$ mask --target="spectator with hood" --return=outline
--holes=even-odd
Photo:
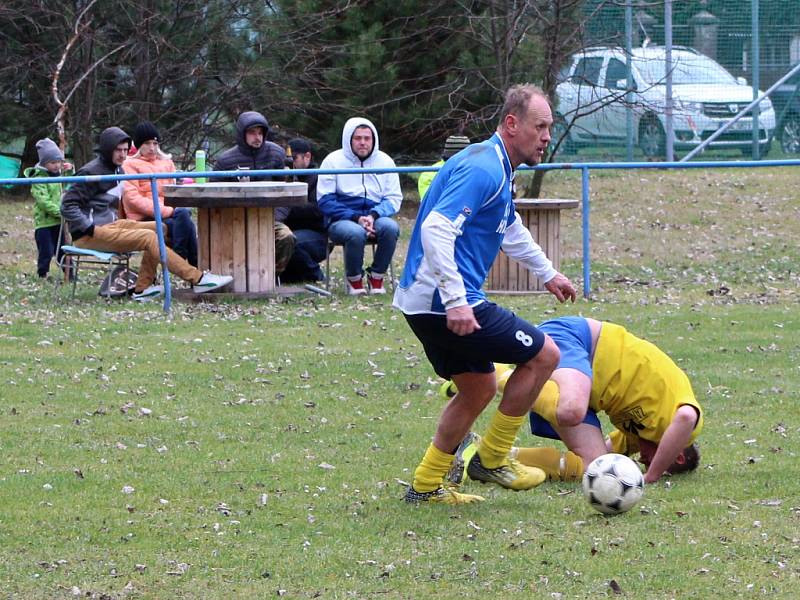
[[[377,246],[372,264],[367,270],[367,283],[371,294],[385,294],[384,278],[394,253],[399,235],[399,226],[392,217],[399,211],[402,199],[398,173],[354,173],[335,175],[320,175],[317,184],[317,197],[320,209],[329,223],[328,234],[332,242],[343,245],[347,289],[350,296],[367,294],[363,281],[364,250],[368,241],[377,241]],[[361,169],[396,168],[393,159],[380,150],[377,128],[368,119],[355,117],[348,120],[343,127],[342,148],[331,153],[322,162],[321,169]]]
[[[140,222],[127,219],[117,219],[117,212],[123,188],[123,181],[111,180],[87,180],[73,184],[62,196],[61,213],[67,224],[75,246],[88,249],[119,252],[144,251],[133,298],[142,302],[163,294],[163,286],[154,284],[157,267],[160,261],[159,245],[154,222]],[[97,157],[79,169],[75,176],[92,176],[119,175],[123,173],[121,166],[128,154],[131,138],[119,127],[109,127],[100,134]],[[223,287],[232,281],[232,277],[201,272],[167,247],[167,264],[170,272],[192,284],[194,293],[208,292]]]
[[[245,111],[238,117],[236,127],[236,144],[219,155],[215,164],[214,171],[245,171],[276,169],[283,169],[285,165],[285,152],[280,146],[267,140],[269,129],[268,121],[261,113],[254,111]],[[295,247],[295,239],[290,228],[281,222],[275,221],[275,272],[280,275],[286,268]],[[244,174],[238,179],[249,181],[268,181],[274,178],[269,176],[256,176]]]

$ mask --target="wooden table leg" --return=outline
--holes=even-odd
[[[246,224],[246,270],[247,292],[270,293],[275,292],[275,251],[274,212],[272,207],[247,208],[245,220]]]

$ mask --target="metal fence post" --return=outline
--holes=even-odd
[[[760,79],[759,75],[760,69],[760,53],[759,22],[759,0],[751,0],[751,21],[752,35],[751,39],[752,63],[752,94],[753,100],[757,99],[759,95]],[[752,113],[752,158],[757,161],[760,157],[759,134],[760,111],[758,102],[753,106]]]
[[[581,168],[582,180],[582,227],[583,275],[583,292],[584,298],[588,298],[590,294],[591,289],[590,244],[589,217],[589,169],[585,167]]]
[[[170,274],[168,268],[167,254],[163,231],[157,181],[155,177],[151,177],[150,179],[154,216],[158,241],[160,258],[162,267],[162,273],[164,284],[164,299],[163,308],[164,312],[169,313],[171,308],[171,291]]]

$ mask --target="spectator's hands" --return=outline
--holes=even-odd
[[[555,277],[554,277],[545,284],[545,288],[552,294],[562,303],[569,299],[574,302],[576,298],[576,292],[575,288],[569,279],[560,273],[557,273]]]
[[[468,304],[446,310],[447,328],[457,335],[462,336],[468,335],[481,328],[474,315],[473,309]]]
[[[374,218],[370,215],[365,215],[358,218],[358,224],[362,226],[367,231],[368,235],[375,235],[374,222]]]
[[[68,171],[73,169],[73,165],[72,164],[68,162],[64,162],[63,165],[63,169],[64,171]]]

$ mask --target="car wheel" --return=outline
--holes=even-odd
[[[664,130],[656,116],[650,116],[642,119],[639,129],[639,146],[644,154],[648,158],[663,159],[665,155],[666,139]]]
[[[554,148],[558,145],[557,153],[562,154],[571,154],[577,152],[577,146],[570,138],[570,136],[565,119],[562,115],[556,114],[552,128],[550,150],[552,154]]]
[[[800,153],[800,115],[796,114],[789,114],[784,120],[779,132],[781,149],[786,154],[796,154]]]

